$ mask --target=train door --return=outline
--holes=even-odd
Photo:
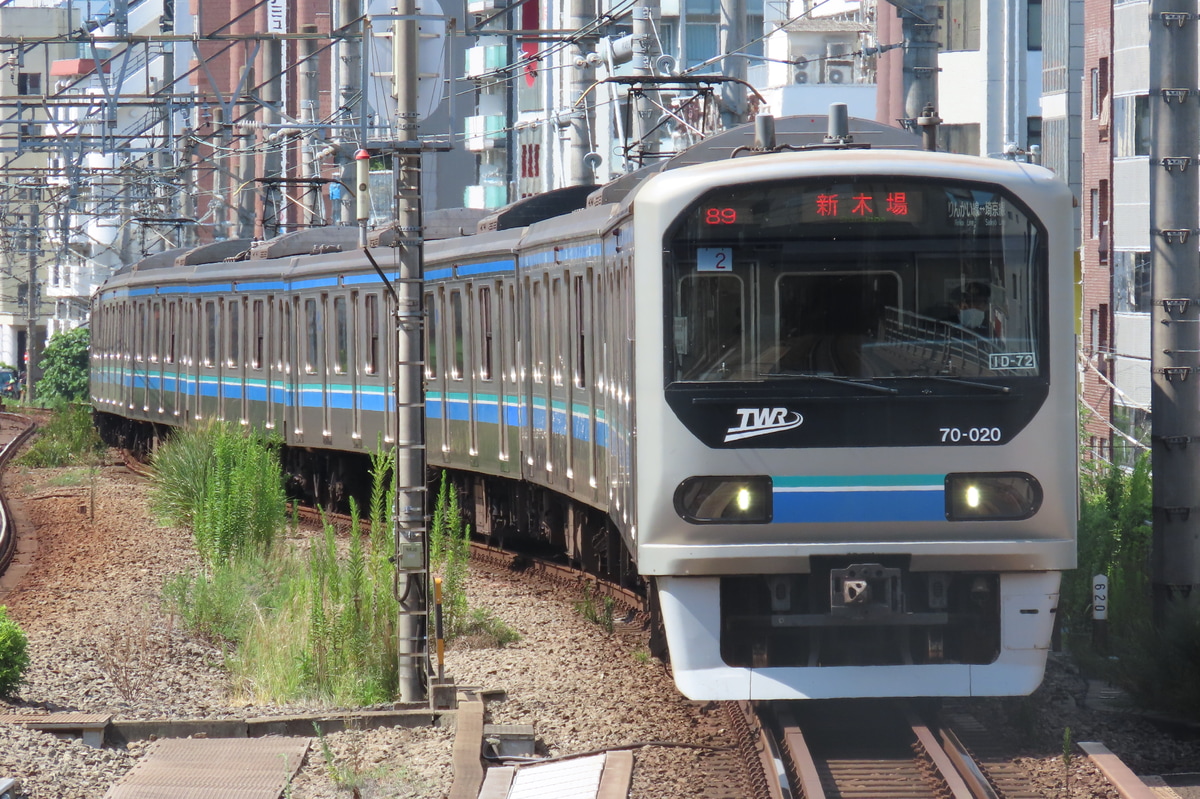
[[[245,340],[245,298],[238,297],[229,302],[229,317],[228,322],[229,336],[226,362],[230,371],[230,377],[235,384],[230,387],[233,389],[232,404],[236,410],[236,417],[242,425],[249,424],[248,387],[248,373],[247,360],[244,356]]]
[[[548,365],[549,331],[545,279],[544,273],[535,277],[531,276],[526,278],[529,313],[528,318],[529,389],[526,395],[526,434],[525,438],[527,478],[541,483],[550,464],[547,437],[549,429],[549,384]]]
[[[275,368],[273,397],[277,407],[277,421],[286,440],[290,440],[302,434],[295,404],[295,376],[293,372],[293,313],[290,299],[284,298],[279,300],[273,305],[275,314],[273,329],[274,359]]]
[[[550,284],[550,305],[549,312],[551,367],[550,394],[548,405],[550,435],[549,482],[564,483],[567,491],[571,490],[570,479],[572,475],[570,468],[572,413],[571,367],[565,313],[569,303],[568,294],[569,276],[552,277]]]
[[[516,393],[516,349],[513,320],[516,291],[510,282],[497,281],[495,294],[497,301],[496,315],[497,325],[496,345],[498,408],[498,452],[497,459],[502,472],[511,472],[510,433],[509,407],[512,395]]]
[[[202,311],[202,356],[198,387],[199,405],[202,415],[206,418],[223,418],[223,410],[221,406],[221,373],[220,308],[216,299],[204,300]]]
[[[378,434],[384,431],[376,429],[379,424],[386,424],[385,414],[388,403],[384,402],[380,408],[381,413],[374,413],[377,404],[375,392],[382,389],[379,378],[380,348],[379,302],[377,294],[371,293],[363,296],[361,313],[358,318],[361,331],[361,361],[363,374],[359,381],[356,397],[357,407],[370,410],[371,428],[368,435],[362,426],[367,423],[360,418],[357,428],[363,431],[367,446],[374,448],[378,445]],[[368,398],[368,388],[372,394]]]
[[[467,411],[467,435],[466,444],[468,461],[473,467],[479,464],[479,440],[478,433],[480,388],[478,370],[480,363],[480,356],[477,352],[477,343],[476,334],[482,323],[477,314],[472,312],[475,307],[475,285],[469,282],[463,290],[459,311],[462,317],[459,327],[462,333],[462,358],[464,362],[461,374],[466,395]]]
[[[156,415],[162,415],[163,406],[163,391],[167,389],[163,382],[162,349],[162,302],[155,300],[151,307],[150,318],[150,366],[154,374],[154,393],[151,397],[151,403]]]
[[[316,441],[317,430],[310,430],[319,426],[321,431],[326,431],[324,412],[324,397],[325,388],[323,346],[324,315],[317,297],[309,297],[302,300],[303,330],[300,338],[301,348],[298,354],[302,368],[297,371],[302,382],[299,393],[297,411],[299,420],[298,427],[311,434],[310,440]],[[316,405],[316,410],[309,411],[309,405]],[[310,397],[312,393],[320,396]]]
[[[449,408],[450,376],[451,369],[448,365],[448,358],[443,354],[444,340],[451,338],[446,332],[445,288],[439,286],[435,295],[431,331],[437,332],[430,340],[431,369],[441,383],[440,406],[440,422],[441,452],[444,460],[451,451]]]
[[[592,352],[593,331],[595,322],[593,314],[593,294],[594,270],[588,267],[583,274],[573,276],[572,337],[573,369],[573,386],[577,401],[582,406],[580,415],[573,424],[578,447],[572,454],[572,465],[578,467],[587,484],[586,495],[592,498],[597,484],[595,465],[596,431],[594,379],[590,371],[594,369],[594,356]]]
[[[200,350],[198,319],[200,315],[200,299],[189,302],[186,307],[187,311],[186,318],[184,340],[187,356],[187,380],[185,389],[187,393],[187,414],[189,422],[201,419],[199,390]]]
[[[167,337],[164,356],[166,365],[170,371],[171,390],[169,395],[171,404],[169,411],[173,417],[179,417],[181,412],[181,378],[180,359],[178,350],[180,334],[181,315],[179,311],[179,301],[172,300],[167,303]]]
[[[477,400],[478,424],[490,424],[493,395],[483,391],[493,392],[496,411],[496,430],[501,429],[502,392],[498,387],[503,382],[497,378],[502,369],[497,369],[496,357],[497,353],[495,306],[492,299],[497,290],[493,284],[482,284],[478,285],[476,313],[478,336],[476,340],[478,389]],[[499,455],[499,439],[489,436],[479,439],[477,446],[483,449],[482,456],[489,463],[495,463]],[[494,442],[497,448],[494,454],[491,450]]]
[[[267,430],[274,429],[275,423],[271,379],[270,354],[267,350],[268,345],[265,336],[266,315],[267,309],[262,299],[253,299],[248,303],[246,368],[247,372],[246,388],[247,394],[248,412],[254,415],[256,423],[262,423]],[[258,392],[258,385],[262,386],[262,397],[261,404],[256,404],[258,393],[254,403],[249,398],[252,384]]]

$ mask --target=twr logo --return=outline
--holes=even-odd
[[[740,417],[740,425],[728,429],[723,443],[727,443],[747,438],[794,429],[803,423],[803,416],[797,412],[790,412],[787,408],[779,407],[777,408],[740,408],[736,410]]]

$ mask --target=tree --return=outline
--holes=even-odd
[[[88,327],[82,326],[69,331],[57,333],[51,338],[44,350],[39,364],[43,371],[42,378],[36,383],[36,397],[47,402],[69,402],[86,400],[88,395],[88,361],[90,341],[90,331]]]

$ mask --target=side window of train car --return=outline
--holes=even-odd
[[[551,284],[551,301],[550,332],[551,338],[550,351],[553,361],[551,373],[553,384],[561,387],[564,382],[564,373],[566,365],[566,349],[567,345],[564,324],[566,305],[566,300],[563,295],[562,284],[562,279],[555,277]]]
[[[580,275],[574,276],[573,317],[572,333],[575,339],[575,348],[573,368],[573,378],[574,386],[578,388],[585,388],[587,383],[586,376],[590,360],[587,349],[589,343],[586,335],[591,299],[590,286],[591,271],[588,275],[589,279],[586,283],[584,277]]]
[[[377,374],[379,370],[379,294],[367,294],[362,300],[362,317],[366,331],[366,347],[364,367],[367,374]]]
[[[265,340],[264,315],[264,300],[254,300],[252,304],[252,324],[253,328],[251,344],[252,348],[251,357],[251,366],[255,369],[261,369],[264,361],[264,344]]]
[[[441,322],[439,310],[434,293],[430,292],[424,295],[424,303],[427,321],[426,328],[425,376],[429,380],[438,380],[438,336]]]
[[[545,299],[541,281],[534,279],[531,286],[533,311],[531,317],[532,321],[530,332],[533,348],[532,378],[534,383],[542,383],[544,379],[546,360],[546,337],[544,333],[548,327],[546,314]]]
[[[212,367],[216,361],[217,355],[217,346],[218,326],[216,302],[209,299],[204,305],[205,347],[203,354],[203,366]]]
[[[240,365],[240,344],[241,328],[240,299],[230,300],[227,306],[227,324],[228,336],[226,344],[226,365],[237,369]]]
[[[480,337],[480,369],[479,376],[481,380],[489,381],[493,379],[494,360],[494,345],[491,288],[487,286],[481,286],[478,290],[478,314]]]
[[[450,308],[452,331],[452,337],[451,377],[456,380],[462,380],[464,375],[465,349],[462,292],[453,289],[450,293]]]
[[[145,359],[145,351],[147,320],[147,311],[145,303],[137,303],[136,308],[135,353],[135,360],[142,361]]]
[[[161,353],[162,313],[161,303],[155,301],[152,306],[151,325],[151,341],[149,351],[149,360],[154,363],[159,363]]]
[[[319,371],[320,361],[320,316],[316,299],[305,299],[304,306],[306,338],[305,355],[305,371],[309,374],[315,374]]]
[[[347,297],[342,296],[334,297],[333,311],[335,331],[334,369],[335,373],[344,374],[348,372],[349,351],[348,330]]]
[[[379,297],[375,294],[369,294],[364,297],[365,334],[365,342],[366,346],[364,367],[366,374],[375,375],[378,371],[380,335],[379,312]]]
[[[174,364],[176,360],[177,320],[177,304],[173,301],[168,304],[167,325],[167,342],[165,356],[166,363]]]

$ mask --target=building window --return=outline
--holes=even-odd
[[[1042,51],[1042,0],[1029,0],[1027,14],[1027,48],[1031,51]]]
[[[1092,239],[1097,239],[1100,233],[1099,192],[1099,188],[1092,188],[1089,193],[1089,207],[1090,212],[1089,217],[1090,221],[1089,226],[1089,237]]]
[[[1121,157],[1148,156],[1150,152],[1150,123],[1148,94],[1113,98],[1114,136],[1114,156]]]
[[[42,95],[42,78],[41,73],[34,73],[20,72],[17,77],[17,95]]]
[[[1146,252],[1136,252],[1120,251],[1113,253],[1113,295],[1116,312],[1149,312],[1151,305],[1151,273],[1150,254]]]

